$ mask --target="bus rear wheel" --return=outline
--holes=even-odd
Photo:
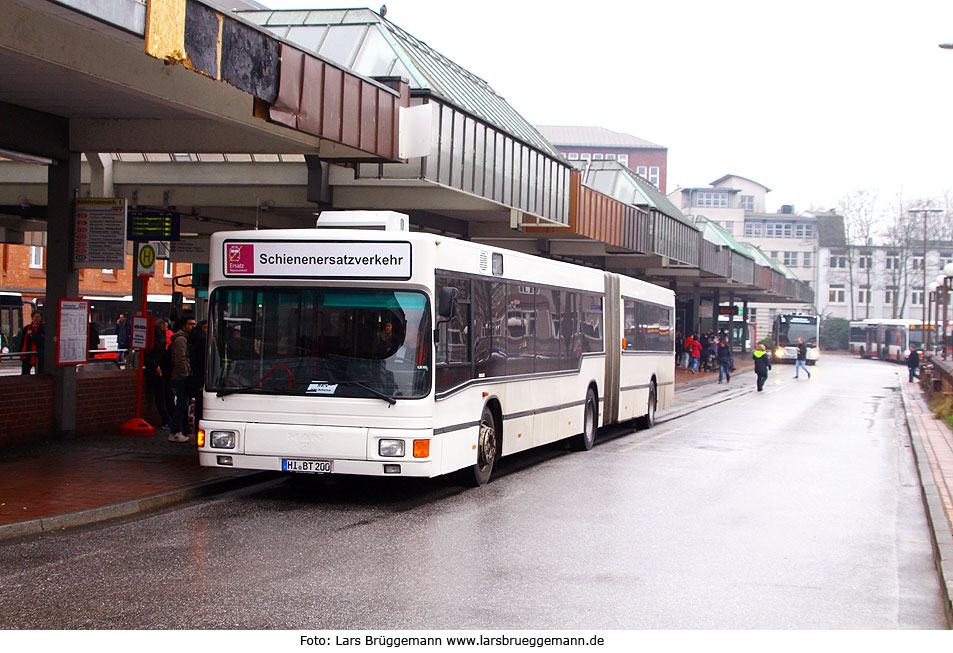
[[[593,448],[596,436],[598,411],[596,399],[594,391],[590,388],[587,392],[585,403],[583,426],[583,431],[574,437],[571,443],[571,448],[575,451],[587,451]]]
[[[489,480],[499,453],[499,431],[495,416],[492,410],[487,405],[483,410],[479,426],[477,449],[477,461],[472,467],[467,479],[470,485],[477,487],[485,485]]]
[[[650,429],[655,423],[657,403],[657,394],[656,383],[652,381],[649,388],[649,395],[647,405],[647,413],[641,417],[637,418],[637,426],[641,429]]]

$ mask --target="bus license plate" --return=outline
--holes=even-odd
[[[332,469],[332,465],[331,461],[308,460],[286,459],[282,459],[282,471],[286,471],[304,473],[331,473]]]

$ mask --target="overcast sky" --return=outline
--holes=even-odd
[[[882,199],[940,197],[953,189],[953,50],[941,50],[937,44],[953,42],[953,0],[908,0],[896,3],[841,1],[754,1],[572,2],[387,0],[387,18],[483,79],[533,124],[592,125],[628,133],[669,148],[668,192],[678,186],[703,186],[730,172],[769,186],[768,211],[790,203],[799,210],[834,207],[848,190],[876,189]],[[333,8],[368,5],[338,0],[259,0],[272,8]]]

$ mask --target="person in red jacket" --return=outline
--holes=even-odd
[[[684,356],[684,366],[686,369],[690,369],[690,366],[692,354],[692,343],[695,342],[693,335],[690,334],[685,340],[683,344]]]
[[[692,358],[691,363],[691,370],[693,374],[697,371],[702,351],[702,346],[700,342],[693,337],[691,347],[691,354]]]

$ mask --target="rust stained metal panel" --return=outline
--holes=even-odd
[[[321,136],[324,124],[325,77],[326,63],[313,57],[304,57],[300,106],[298,116],[297,127],[303,131]]]
[[[273,121],[295,128],[299,127],[299,117],[302,101],[302,94],[305,60],[304,53],[282,43],[278,98],[269,110],[269,118]]]
[[[328,64],[324,68],[324,89],[323,106],[324,112],[322,129],[319,135],[329,139],[342,142],[343,108],[343,94],[344,72]]]
[[[342,113],[342,127],[341,140],[344,144],[359,148],[361,144],[361,90],[362,80],[346,73],[343,78]]]

